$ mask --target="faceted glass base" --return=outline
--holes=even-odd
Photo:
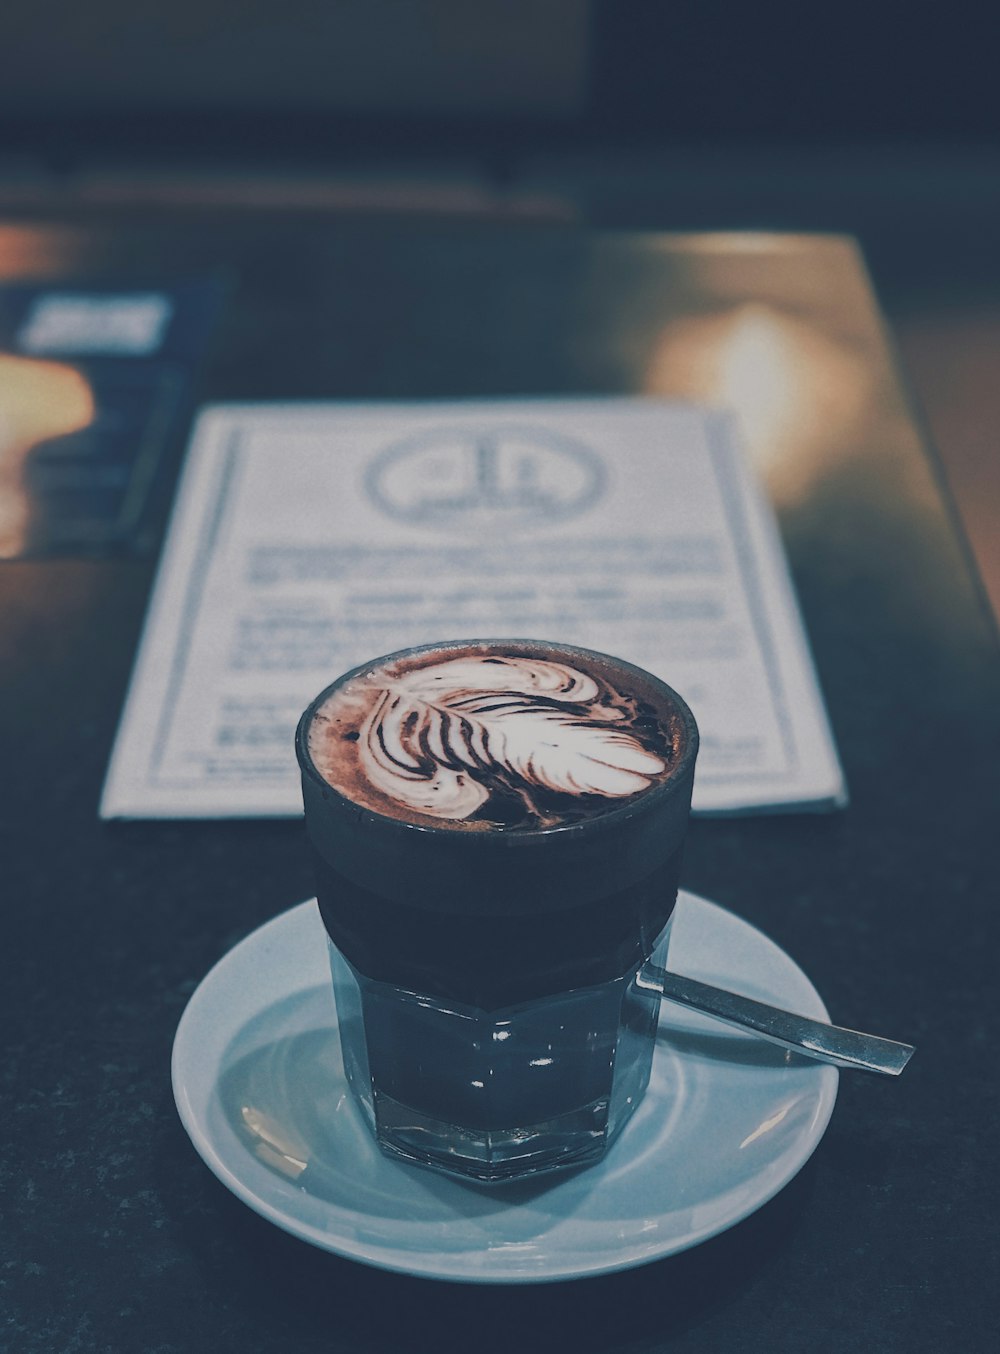
[[[484,1183],[499,1182],[595,1162],[603,1155],[637,1105],[649,1082],[659,1004],[636,986],[634,970],[613,981],[492,1011],[446,1002],[364,977],[330,944],[330,956],[346,1073],[351,1087],[381,1147],[388,1154]],[[649,959],[665,965],[669,924]]]

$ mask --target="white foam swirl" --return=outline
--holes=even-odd
[[[598,681],[566,664],[524,657],[486,655],[445,660],[392,677],[387,673],[374,675],[380,693],[360,732],[357,751],[363,773],[377,790],[413,812],[443,819],[461,820],[470,817],[489,800],[489,780],[501,779],[522,794],[529,806],[532,787],[575,796],[626,797],[647,788],[667,765],[624,728],[625,712],[603,696]]]

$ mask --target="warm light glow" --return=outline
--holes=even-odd
[[[766,476],[775,496],[787,502],[802,497],[834,448],[841,447],[868,406],[872,391],[871,377],[860,355],[796,317],[762,304],[748,304],[723,312],[680,319],[666,327],[649,363],[643,387],[647,393],[679,396],[726,407],[736,412],[749,451]]]
[[[91,387],[80,372],[64,364],[0,354],[0,557],[16,556],[24,547],[29,515],[29,503],[23,480],[23,465],[32,447],[42,440],[79,431],[93,420],[95,409]]]
[[[658,243],[665,252],[682,252],[686,254],[720,255],[729,260],[738,255],[755,254],[784,255],[811,242],[811,237],[807,235],[753,231],[722,231],[718,232],[679,233],[662,236]]]
[[[57,273],[68,274],[86,267],[87,244],[83,236],[71,227],[6,224],[0,228],[0,276],[4,282],[19,282],[28,277],[39,277],[45,274]]]

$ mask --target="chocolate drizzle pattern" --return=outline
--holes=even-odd
[[[548,827],[605,810],[649,787],[669,772],[675,749],[671,735],[635,695],[618,691],[603,677],[554,660],[489,652],[444,658],[421,666],[387,665],[362,677],[363,699],[354,698],[355,721],[336,720],[337,696],[324,709],[333,723],[323,735],[341,746],[335,760],[353,759],[355,796],[367,786],[397,816],[473,826]],[[329,760],[311,740],[311,750],[322,772],[336,784],[323,765]],[[346,692],[339,702],[341,711],[353,698]]]

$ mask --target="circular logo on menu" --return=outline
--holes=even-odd
[[[547,525],[580,515],[600,500],[606,484],[606,469],[600,456],[585,444],[542,428],[521,425],[483,429],[457,427],[428,430],[393,443],[376,456],[365,474],[366,489],[373,502],[391,517],[413,525],[470,532],[521,529]]]

